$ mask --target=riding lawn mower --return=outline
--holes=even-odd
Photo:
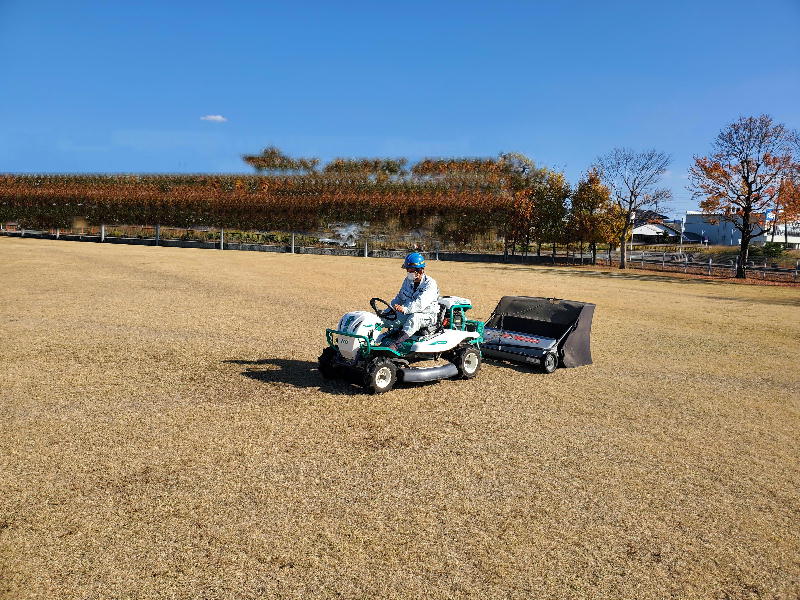
[[[389,346],[399,330],[394,324],[399,314],[384,300],[375,297],[369,302],[374,312],[364,311],[349,312],[342,317],[336,329],[326,329],[327,346],[319,358],[319,372],[326,378],[344,378],[363,385],[370,393],[376,394],[390,391],[397,382],[426,382],[455,377],[471,379],[478,373],[481,363],[480,344],[485,323],[467,318],[466,313],[473,307],[469,299],[453,296],[443,296],[438,299],[439,309],[437,319],[432,326],[421,330],[401,344]],[[413,363],[445,359],[445,364],[416,368]]]

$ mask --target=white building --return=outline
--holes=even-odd
[[[633,241],[647,243],[675,243],[678,239],[679,233],[671,227],[661,223],[645,223],[635,227],[632,231]]]
[[[687,211],[685,219],[684,231],[690,233],[698,235],[703,243],[714,245],[738,246],[741,242],[741,234],[732,221],[727,221],[722,214],[709,214],[698,211]],[[800,248],[800,223],[789,223],[788,228],[788,248]],[[773,241],[772,227],[769,232],[752,238],[751,243],[758,245]],[[774,242],[785,243],[784,227],[782,224],[775,226]],[[763,220],[764,213],[755,213],[750,217]]]
[[[788,249],[800,249],[800,223],[790,223],[785,226],[782,224],[776,225],[774,233],[772,231],[765,235],[765,241],[780,243],[786,243]]]

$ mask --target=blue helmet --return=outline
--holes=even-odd
[[[406,256],[402,268],[405,269],[412,268],[421,269],[425,269],[425,260],[422,254],[418,252],[412,252]]]

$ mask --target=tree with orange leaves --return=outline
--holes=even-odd
[[[783,223],[784,235],[784,246],[788,245],[788,236],[789,224],[800,222],[800,163],[795,163],[781,179],[776,197],[773,218],[772,239],[773,243],[778,224]]]
[[[742,117],[722,130],[712,144],[713,152],[708,156],[694,158],[694,164],[689,170],[690,188],[696,197],[701,199],[700,208],[709,213],[721,213],[721,219],[730,222],[741,234],[741,239],[736,277],[743,279],[747,277],[745,267],[751,240],[765,233],[768,227],[763,216],[768,208],[773,207],[779,194],[781,181],[789,172],[793,164],[791,142],[796,134],[767,115],[755,117]]]
[[[613,231],[617,228],[612,226],[610,217],[614,212],[610,189],[602,183],[600,175],[597,169],[590,169],[585,178],[580,180],[575,191],[572,196],[571,207],[567,226],[571,237],[581,243],[581,254],[585,243],[589,243],[592,259],[592,264],[596,264],[597,248],[597,243],[610,242],[616,240]]]

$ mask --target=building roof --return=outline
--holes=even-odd
[[[633,235],[639,235],[656,236],[665,234],[671,236],[678,235],[676,231],[670,227],[665,225],[662,223],[644,223],[644,224],[637,226],[633,229]]]
[[[669,225],[665,223],[646,223],[633,229],[633,235],[648,236],[657,236],[665,234],[670,237],[680,237],[680,226],[676,227],[671,222]],[[702,241],[701,235],[690,232],[684,230],[683,235],[683,242],[698,243]]]
[[[699,234],[687,231],[684,231],[683,235],[683,239],[685,242],[696,243],[700,243],[703,241],[701,235]]]
[[[636,226],[647,223],[658,222],[662,222],[669,218],[665,215],[649,210],[636,210],[634,218],[634,223]]]
[[[711,213],[700,211],[688,211],[687,209],[686,214],[688,216],[700,216],[708,218],[718,219],[722,219],[726,217],[725,213],[719,212],[715,213]],[[762,211],[760,212],[752,212],[750,217],[755,217],[764,218],[766,213]],[[731,215],[731,219],[737,216],[735,215]]]

